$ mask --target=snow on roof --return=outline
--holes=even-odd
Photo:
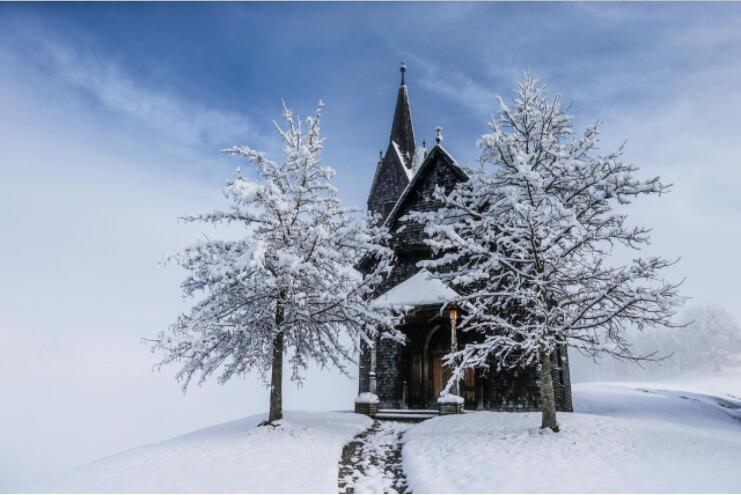
[[[395,286],[377,298],[373,300],[372,305],[377,306],[417,306],[443,304],[454,300],[458,298],[459,294],[453,290],[426,270],[422,269],[416,274],[405,281]]]

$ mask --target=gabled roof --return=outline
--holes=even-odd
[[[384,223],[387,224],[396,218],[401,208],[410,194],[417,186],[421,179],[432,165],[431,164],[436,162],[435,157],[439,155],[443,157],[443,163],[452,168],[456,175],[463,181],[468,180],[468,175],[448,151],[437,143],[427,155],[422,163],[412,177],[409,183],[386,218]]]
[[[460,297],[459,294],[449,287],[443,282],[435,277],[425,269],[422,269],[411,277],[390,289],[375,299],[370,303],[374,306],[387,307],[439,305],[454,301]]]

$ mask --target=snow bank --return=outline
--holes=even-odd
[[[639,390],[630,386],[594,384],[575,386],[575,408],[580,412],[559,414],[562,433],[540,432],[540,413],[506,413],[484,412],[439,417],[412,428],[405,434],[406,444],[403,450],[404,467],[411,490],[415,492],[600,492],[741,492],[741,421],[734,419],[733,409],[737,406],[741,412],[741,401],[724,398],[725,406],[719,406],[709,400],[701,401],[691,395]]]
[[[362,404],[375,404],[379,403],[379,399],[377,395],[369,392],[364,392],[359,394],[357,398],[355,399],[355,403]]]
[[[279,493],[336,492],[338,465],[344,444],[373,423],[368,417],[351,413],[333,412],[314,413],[302,412],[289,412],[278,427],[256,427],[266,416],[254,416],[197,431],[162,443],[139,448],[97,461],[73,471],[46,480],[23,491],[64,492],[245,492]]]
[[[437,402],[441,404],[464,404],[464,399],[460,396],[449,393],[445,393],[440,395]]]

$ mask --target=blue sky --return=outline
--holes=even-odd
[[[2,4],[3,45],[13,47],[27,65],[54,84],[71,86],[113,128],[125,117],[139,117],[106,102],[84,82],[69,80],[69,64],[79,63],[79,70],[111,71],[139,91],[151,92],[243,119],[251,133],[213,127],[193,143],[205,154],[238,140],[269,147],[270,121],[278,115],[280,98],[306,114],[320,97],[328,103],[325,120],[328,161],[337,168],[348,201],[357,202],[364,194],[379,149],[385,148],[398,75],[398,60],[406,59],[417,137],[430,140],[434,127],[441,124],[449,148],[463,161],[475,160],[474,140],[482,132],[496,94],[507,95],[524,70],[530,70],[574,104],[574,113],[585,121],[605,118],[609,110],[668,103],[686,77],[729,62],[738,51],[737,37],[723,37],[738,24],[739,8],[733,4],[494,4],[398,3],[160,4],[105,4]],[[71,59],[61,64],[53,50],[62,49]]]
[[[682,258],[671,274],[674,280],[687,278],[684,293],[696,304],[720,304],[741,320],[741,263],[741,204],[738,193],[741,176],[741,4],[456,3],[104,4],[0,4],[0,254],[0,333],[0,372],[4,407],[0,409],[0,433],[0,491],[25,477],[37,476],[117,451],[266,409],[267,395],[255,376],[223,387],[209,384],[182,395],[169,372],[151,374],[153,358],[138,340],[162,330],[188,302],[181,302],[178,285],[183,275],[174,267],[157,267],[162,256],[207,232],[177,222],[177,217],[222,205],[221,186],[239,162],[219,155],[218,149],[239,143],[276,152],[272,121],[279,116],[281,98],[304,116],[324,99],[325,162],[335,167],[342,198],[353,206],[364,206],[379,151],[386,148],[399,76],[398,63],[405,59],[416,137],[431,143],[436,125],[442,125],[446,148],[467,165],[476,162],[475,142],[501,94],[506,97],[527,69],[572,103],[577,129],[603,119],[605,150],[627,141],[626,158],[640,166],[644,175],[662,175],[675,190],[662,199],[637,203],[628,209],[635,222],[655,228],[649,253]],[[345,408],[352,402],[355,381],[313,369],[304,389],[286,388],[288,409]]]

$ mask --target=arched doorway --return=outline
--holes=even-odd
[[[443,365],[444,358],[450,351],[450,326],[443,324],[429,325],[426,331],[422,325],[407,328],[406,332],[409,339],[404,349],[403,361],[404,365],[403,387],[404,407],[436,409],[438,396],[447,384],[450,374],[449,368]],[[466,408],[476,408],[478,396],[480,392],[477,387],[478,383],[478,378],[475,370],[467,370],[459,384],[459,393],[464,399]]]
[[[424,355],[427,363],[425,376],[425,402],[427,407],[435,407],[440,392],[445,386],[450,376],[449,371],[442,363],[444,356],[450,351],[450,330],[438,326],[431,330],[425,342]]]

